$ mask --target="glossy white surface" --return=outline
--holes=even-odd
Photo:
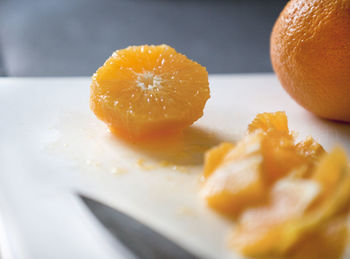
[[[300,136],[312,135],[328,150],[337,143],[345,147],[350,155],[350,125],[322,120],[313,116],[295,103],[283,90],[274,76],[270,74],[250,74],[246,75],[211,75],[210,80],[212,98],[207,103],[203,117],[184,133],[183,146],[153,150],[124,142],[110,135],[102,122],[98,121],[89,109],[88,103],[90,78],[0,78],[0,208],[2,232],[0,240],[4,258],[117,258],[121,251],[113,247],[109,237],[81,203],[75,192],[79,191],[90,195],[134,216],[175,240],[188,249],[208,258],[241,258],[227,248],[226,239],[231,227],[230,223],[205,207],[199,196],[200,183],[199,178],[202,167],[201,151],[222,141],[234,141],[240,138],[255,115],[260,112],[287,111],[291,129],[300,132]]]

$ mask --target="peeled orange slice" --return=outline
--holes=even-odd
[[[229,216],[236,216],[243,210],[264,200],[270,187],[281,178],[291,174],[296,178],[309,174],[317,160],[324,152],[323,148],[315,141],[311,137],[295,145],[294,135],[289,132],[287,116],[284,112],[278,112],[274,113],[266,113],[258,114],[249,126],[247,135],[235,145],[228,143],[224,143],[206,152],[203,176],[205,181],[202,191],[202,194],[209,206],[216,210]]]
[[[211,149],[207,152],[205,154],[205,163],[203,175],[206,178],[210,176],[222,162],[228,152],[233,149],[234,145],[231,143],[225,142]]]
[[[202,189],[201,193],[209,206],[216,210],[229,216],[236,216],[242,209],[255,204],[264,199],[265,187],[261,169],[262,162],[263,158],[261,154],[261,136],[256,133],[245,138],[235,146],[227,144],[223,144],[207,153],[204,172],[206,173],[207,178]]]
[[[331,259],[341,258],[341,257],[348,242],[348,230],[345,217],[337,217],[334,219],[332,219],[328,222],[322,225],[316,230],[303,236],[296,244],[287,254],[286,258],[291,259],[314,259],[327,258]]]
[[[296,148],[298,151],[300,153],[306,158],[311,161],[315,161],[319,159],[321,156],[325,154],[325,151],[322,146],[318,143],[310,136],[305,139],[305,140],[300,142],[296,144]]]
[[[240,250],[243,254],[253,256],[270,254],[271,255],[281,254],[285,247],[287,242],[289,243],[288,237],[284,239],[283,231],[286,223],[291,220],[302,216],[319,194],[320,188],[318,184],[310,180],[298,179],[280,179],[273,187],[271,191],[269,204],[259,207],[248,209],[243,212],[239,220],[238,225],[235,229],[231,240],[232,244],[236,249]]]
[[[256,117],[248,127],[248,133],[260,132],[265,136],[262,145],[264,157],[263,165],[266,177],[267,177],[269,182],[272,183],[280,178],[285,176],[295,169],[302,166],[306,166],[307,170],[310,171],[320,157],[325,152],[321,145],[315,141],[311,136],[296,144],[295,138],[288,128],[288,120],[285,112],[276,112],[274,113],[262,113],[257,115]],[[307,175],[308,172],[304,173]]]
[[[286,176],[292,170],[303,165],[306,161],[310,153],[308,149],[311,147],[311,143],[300,144],[296,146],[294,137],[289,130],[288,125],[288,120],[285,112],[268,113],[264,113],[258,114],[248,127],[248,133],[260,132],[264,137],[262,143],[262,148],[264,156],[263,166],[266,178],[269,183],[272,183],[282,177]]]
[[[202,116],[205,104],[210,95],[208,83],[208,74],[206,68],[178,53],[172,48],[166,45],[154,46],[143,45],[145,46],[135,46],[116,51],[94,75],[92,79],[91,89],[90,106],[96,116],[106,123],[113,133],[130,138],[144,138],[171,133],[179,132]]]
[[[279,132],[280,134],[289,135],[288,121],[287,118],[286,113],[282,111],[277,111],[279,112],[271,113],[261,113],[256,116],[254,120],[250,123],[248,127],[248,131],[249,133],[253,133],[258,130],[259,130],[265,133],[276,132],[274,133]]]
[[[293,134],[289,131],[287,118],[284,112],[258,114],[249,126],[247,135],[235,145],[224,143],[212,149],[206,153],[204,169],[204,182],[202,193],[208,205],[217,211],[238,220],[230,239],[231,245],[245,255],[252,256],[284,256],[295,259],[337,258],[342,252],[346,242],[347,230],[344,216],[349,209],[350,199],[350,171],[345,152],[340,148],[336,148],[328,154],[311,136],[297,143]],[[315,252],[311,250],[317,248],[317,242],[324,246]]]
[[[339,148],[335,148],[330,154],[325,155],[315,169],[313,175],[310,179],[282,179],[275,184],[271,192],[271,203],[261,207],[249,209],[244,211],[240,219],[231,239],[233,246],[240,250],[244,254],[252,256],[263,255],[280,255],[285,254],[299,244],[307,236],[322,231],[335,217],[341,213],[350,200],[350,172],[344,151]],[[345,242],[342,238],[342,242],[338,245],[343,247]]]

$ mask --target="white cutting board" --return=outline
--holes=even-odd
[[[249,123],[257,113],[283,110],[287,112],[290,129],[300,132],[300,137],[311,135],[328,150],[337,144],[342,145],[350,155],[350,125],[322,120],[309,113],[295,103],[283,90],[273,74],[250,74],[246,75],[210,75],[211,96],[205,108],[204,116],[185,132],[180,144],[152,149],[146,145],[141,146],[119,140],[108,132],[105,125],[97,119],[88,107],[90,78],[0,78],[0,216],[2,229],[0,239],[3,255],[12,258],[116,258],[119,252],[112,245],[111,239],[84,207],[74,193],[78,191],[89,195],[136,217],[195,253],[206,258],[242,258],[227,247],[226,237],[233,225],[206,207],[199,195],[203,155],[204,150],[223,141],[237,141],[243,135]]]

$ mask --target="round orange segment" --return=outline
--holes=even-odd
[[[142,46],[134,46],[114,52],[112,56],[97,71],[92,78],[90,104],[91,108],[98,118],[105,122],[114,133],[131,138],[144,138],[171,133],[179,132],[202,116],[205,104],[210,95],[208,79],[208,74],[205,68],[199,64],[178,53],[172,48],[166,45],[152,46],[146,45]]]

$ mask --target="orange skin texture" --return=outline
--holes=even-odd
[[[289,95],[303,107],[322,118],[350,122],[350,0],[291,0],[281,13],[274,26],[271,36],[270,54],[273,68],[280,82]]]

